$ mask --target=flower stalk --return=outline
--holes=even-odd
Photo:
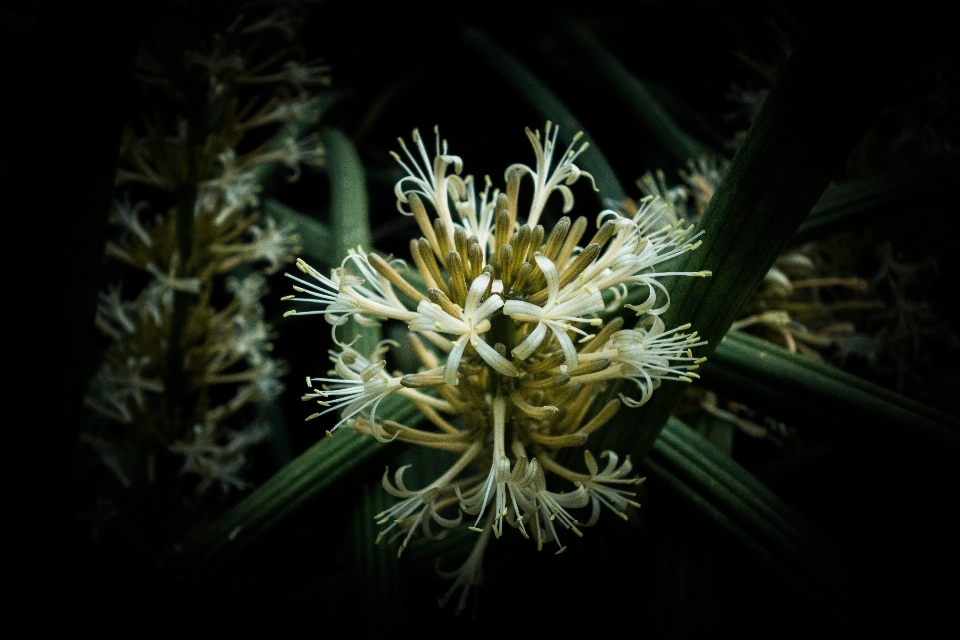
[[[170,41],[161,33],[137,55],[137,76],[153,89],[152,100],[171,99],[179,116],[173,130],[157,116],[145,116],[145,133],[129,127],[124,134],[116,183],[123,193],[110,218],[116,229],[107,246],[112,279],[119,282],[102,295],[95,322],[109,340],[100,368],[89,385],[85,403],[91,412],[83,437],[128,492],[120,492],[113,500],[137,513],[202,512],[223,501],[211,487],[224,494],[248,488],[249,449],[268,435],[270,429],[258,416],[258,407],[278,396],[285,365],[271,356],[274,331],[264,320],[266,277],[291,261],[299,243],[291,228],[260,212],[259,201],[265,168],[281,163],[298,172],[300,162],[320,163],[318,144],[300,133],[317,120],[312,98],[285,85],[258,88],[254,94],[246,86],[257,63],[247,57],[257,47],[274,44],[263,30],[247,31],[241,18],[206,43],[195,43],[196,50],[169,52]],[[139,522],[149,538],[162,540],[161,546],[180,542],[191,532],[166,523]],[[280,142],[251,149],[244,136],[256,129]],[[281,42],[264,69],[280,66],[293,51]],[[266,99],[260,117],[247,117],[257,102]],[[325,80],[320,74],[309,80],[300,75],[297,81],[303,86]],[[276,12],[258,22],[263,25],[283,18]],[[184,516],[179,526],[200,526]],[[174,487],[162,496],[160,486]]]

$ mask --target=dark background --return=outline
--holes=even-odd
[[[330,599],[316,578],[348,570],[339,554],[343,524],[337,517],[356,496],[346,491],[328,497],[274,532],[200,593],[140,621],[123,620],[124,607],[159,571],[134,544],[91,553],[87,526],[75,513],[96,497],[77,477],[77,426],[83,387],[94,362],[93,304],[100,280],[105,225],[121,125],[150,104],[130,76],[136,45],[157,14],[182,21],[185,30],[203,34],[237,9],[222,3],[3,3],[0,165],[4,409],[0,447],[0,544],[5,591],[4,627],[23,619],[35,633],[109,632],[112,620],[131,635],[243,637],[255,630],[284,637],[295,632],[353,634],[364,628],[363,603]],[[730,139],[748,123],[723,117],[738,108],[723,98],[732,83],[761,86],[765,80],[735,52],[775,64],[780,50],[771,19],[796,42],[824,6],[812,3],[609,2],[605,3],[328,3],[308,3],[298,38],[308,61],[321,56],[330,66],[334,89],[347,92],[322,121],[351,135],[366,165],[375,243],[402,256],[413,229],[395,213],[392,185],[400,174],[387,153],[416,126],[427,137],[435,123],[475,177],[489,173],[496,184],[507,163],[532,161],[523,127],[543,128],[542,118],[460,44],[459,33],[466,24],[478,27],[523,60],[585,124],[632,197],[634,179],[666,162],[598,89],[551,32],[550,13],[565,12],[593,31],[637,76],[668,87]],[[795,592],[648,484],[640,521],[596,528],[562,557],[538,556],[509,536],[488,555],[488,587],[481,590],[477,621],[434,607],[447,585],[431,575],[405,575],[406,622],[411,635],[496,626],[506,633],[537,633],[538,625],[574,633],[614,633],[622,624],[646,637],[799,636],[829,624],[807,609]],[[925,486],[956,487],[955,475],[906,452],[868,446],[828,463],[806,482],[777,489],[825,532],[875,584],[877,603],[892,613],[901,632],[931,630],[955,600],[956,528],[939,492],[927,492]],[[277,351],[290,362],[293,380],[324,356],[313,328],[281,323]],[[309,172],[299,184],[279,184],[275,193],[292,207],[323,217],[327,194],[323,175]],[[956,67],[945,66],[954,80],[939,109],[917,110],[926,125],[956,143]],[[915,254],[945,257],[949,233],[932,233],[940,218],[901,240]],[[686,563],[710,578],[686,584],[689,611],[672,598],[675,562]],[[299,453],[320,435],[302,426],[299,402],[287,402],[291,444]],[[956,266],[941,262],[938,278],[943,287],[930,301],[945,315],[956,288]],[[908,162],[881,145],[873,160],[880,169]],[[864,11],[920,11],[911,4],[856,6]],[[580,187],[577,206],[592,211],[597,203]],[[761,451],[746,461],[760,467],[775,454]],[[943,65],[944,48],[931,47],[931,65]],[[863,170],[859,165],[841,170],[837,178]],[[882,129],[874,137],[882,141],[897,135]],[[895,220],[885,232],[912,226]]]

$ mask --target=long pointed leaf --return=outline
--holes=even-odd
[[[689,322],[714,346],[699,352],[706,356],[719,341],[829,183],[834,169],[842,162],[888,99],[891,67],[901,70],[892,77],[903,77],[903,68],[916,64],[921,52],[890,51],[889,42],[897,30],[892,18],[844,48],[846,30],[854,31],[853,22],[827,12],[792,56],[732,162],[729,173],[716,192],[702,220],[703,245],[665,270],[692,271],[711,270],[712,278],[681,278],[670,284],[672,304],[664,316],[667,327]],[[649,449],[684,391],[681,385],[667,381],[645,407],[635,413],[621,412],[619,428],[608,428],[603,435],[602,447],[632,452],[639,460]],[[627,428],[627,423],[641,423],[641,429]]]
[[[784,414],[812,419],[855,434],[862,440],[871,439],[878,442],[925,442],[928,446],[945,447],[960,452],[960,421],[930,408],[835,368],[792,354],[783,348],[739,332],[731,331],[726,335],[704,368],[705,380],[715,379],[724,389],[735,392],[745,402],[756,401]]]
[[[840,562],[835,553],[816,531],[751,474],[730,459],[722,455],[678,419],[671,418],[645,464],[655,477],[665,482],[681,499],[730,536],[750,554],[779,574],[837,623],[850,629],[870,629],[874,638],[886,633],[881,612],[876,610],[870,590],[850,567]]]
[[[955,160],[947,160],[931,165],[923,165],[831,186],[824,193],[807,218],[801,225],[793,241],[798,243],[843,227],[864,222],[882,212],[897,213],[908,207],[913,208],[935,199],[940,202],[946,194],[951,194],[960,180],[960,163]]]
[[[378,485],[365,484],[355,505],[346,532],[345,544],[348,561],[347,584],[354,590],[351,606],[353,613],[364,617],[364,626],[373,633],[384,634],[403,627],[403,595],[400,585],[399,563],[394,549],[385,543],[375,544],[380,526],[375,523],[375,516],[390,506],[394,500]],[[370,608],[369,603],[377,605]]]

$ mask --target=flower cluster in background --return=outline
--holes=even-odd
[[[569,469],[561,451],[580,448],[626,404],[632,407],[645,403],[664,380],[690,381],[702,361],[691,350],[704,344],[688,325],[667,328],[658,316],[669,306],[669,297],[659,278],[666,275],[706,276],[710,273],[661,273],[657,266],[698,246],[692,227],[670,215],[671,206],[657,198],[645,198],[632,216],[603,210],[592,233],[587,219],[563,217],[548,231],[539,222],[553,192],[562,195],[564,215],[575,203],[569,186],[581,178],[593,179],[574,163],[587,146],[574,141],[562,154],[556,147],[558,129],[548,122],[543,133],[526,130],[537,159],[534,167],[516,163],[505,170],[505,190],[494,189],[489,177],[479,194],[473,176],[462,177],[463,162],[438,138],[432,155],[414,130],[412,150],[400,139],[403,155],[394,155],[407,174],[395,187],[399,212],[413,217],[422,235],[409,243],[413,266],[369,251],[352,251],[328,277],[301,260],[296,263],[306,278],[292,276],[297,294],[284,298],[304,304],[286,315],[322,314],[332,326],[337,349],[330,355],[335,367],[328,377],[310,378],[304,400],[320,405],[308,420],[333,412],[340,416],[330,433],[345,425],[382,441],[398,440],[455,454],[447,471],[425,486],[411,489],[404,481],[405,468],[384,475],[383,487],[399,501],[378,516],[382,537],[401,540],[399,554],[418,530],[429,536],[465,521],[478,535],[474,552],[452,577],[456,581],[444,601],[462,587],[461,608],[469,588],[478,582],[485,547],[509,525],[541,548],[551,543],[562,553],[564,530],[579,536],[582,528],[596,523],[604,506],[624,518],[627,506],[635,505],[631,461],[607,450],[603,467],[589,450],[584,450],[585,471]],[[409,348],[419,360],[419,371],[391,372],[387,367],[388,341],[363,354],[336,333],[351,318],[364,325],[393,320],[408,325]],[[377,418],[377,406],[388,396],[400,396],[418,408],[431,428],[420,428]],[[623,378],[636,387],[600,404],[608,385]],[[624,306],[640,317],[636,329],[625,329],[623,318],[603,319]],[[528,175],[533,187],[528,210],[520,205],[521,184]],[[624,304],[627,294],[641,291],[637,304]]]
[[[135,73],[152,101],[169,100],[180,115],[172,122],[152,113],[141,113],[143,128],[126,128],[116,182],[119,196],[111,213],[112,232],[106,248],[108,285],[101,295],[95,323],[110,342],[84,400],[91,412],[82,437],[138,500],[158,486],[174,506],[203,504],[203,496],[247,488],[247,450],[267,436],[270,428],[257,417],[256,406],[277,397],[286,365],[271,356],[273,333],[260,300],[267,290],[266,277],[291,261],[299,246],[295,232],[259,211],[260,193],[268,176],[280,169],[296,180],[303,164],[320,165],[323,155],[316,136],[304,134],[320,118],[316,100],[307,92],[327,82],[323,66],[295,61],[292,45],[293,14],[280,8],[265,16],[243,15],[202,45],[181,40],[177,32],[164,32],[151,47],[141,47]]]
[[[742,311],[742,317],[733,325],[733,329],[747,329],[790,350],[818,360],[831,348],[844,357],[853,350],[867,356],[872,352],[871,339],[855,331],[854,323],[842,317],[843,312],[872,311],[882,307],[878,301],[867,296],[868,281],[841,272],[853,270],[849,265],[839,264],[822,243],[809,243],[789,250],[779,257],[765,277],[760,287]],[[644,195],[661,198],[665,203],[667,219],[684,221],[696,225],[724,176],[728,164],[707,156],[689,161],[687,171],[678,171],[684,183],[668,186],[664,171],[648,172],[636,182]],[[629,200],[610,204],[630,216],[637,211],[638,203]],[[854,292],[840,295],[838,300],[838,291]]]

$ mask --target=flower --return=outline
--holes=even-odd
[[[472,283],[462,309],[455,305],[438,289],[431,289],[430,294],[437,302],[420,301],[417,310],[419,316],[409,323],[410,331],[425,332],[435,331],[459,336],[449,353],[443,376],[446,384],[458,385],[457,374],[464,350],[468,343],[477,351],[482,359],[495,370],[502,375],[513,377],[519,374],[515,366],[480,337],[492,327],[489,317],[504,305],[502,298],[495,294],[480,302],[490,283],[490,276],[485,272]]]
[[[225,287],[228,293],[232,294],[242,309],[246,308],[259,303],[266,290],[266,279],[260,274],[254,273],[241,278],[233,276],[228,277],[225,282]]]
[[[174,22],[160,28],[138,52],[135,75],[149,85],[153,97],[170,106],[190,107],[133,119],[143,126],[124,127],[115,186],[130,184],[130,193],[117,192],[110,213],[111,227],[104,254],[125,263],[123,269],[105,269],[106,274],[123,280],[109,284],[99,299],[95,324],[110,339],[83,401],[92,414],[83,421],[81,438],[130,491],[117,502],[127,502],[130,530],[154,547],[187,538],[194,516],[211,517],[230,505],[209,488],[227,490],[248,488],[246,451],[264,438],[268,430],[254,418],[282,391],[286,364],[272,357],[273,328],[266,321],[261,299],[266,290],[266,275],[281,269],[300,250],[292,227],[260,210],[261,195],[270,175],[283,163],[299,176],[299,163],[322,164],[323,155],[315,125],[319,114],[319,96],[305,94],[303,89],[323,83],[325,72],[315,61],[289,61],[295,46],[260,48],[261,33],[269,28],[289,35],[295,14],[281,7],[267,18],[250,20],[257,9],[232,17],[205,42],[178,31]],[[178,510],[188,514],[158,534],[149,517],[137,516],[144,499],[159,511]],[[192,480],[165,483],[178,469]],[[237,101],[256,83],[256,99]],[[354,282],[346,272],[334,288]],[[411,391],[413,401],[426,403]]]
[[[604,310],[603,298],[595,287],[568,288],[564,290],[565,294],[561,300],[559,273],[554,263],[538,252],[533,257],[546,279],[548,288],[547,300],[542,307],[520,300],[512,300],[504,304],[504,313],[516,321],[532,323],[537,322],[536,326],[522,342],[512,350],[513,355],[523,360],[529,357],[542,343],[546,335],[547,327],[551,330],[563,351],[566,363],[561,370],[576,369],[578,362],[576,350],[567,333],[572,330],[584,336],[589,335],[584,331],[574,327],[570,323],[587,322],[595,326],[602,324],[600,319],[583,317]]]
[[[266,218],[266,228],[255,225],[250,228],[253,236],[251,249],[252,257],[256,260],[263,260],[269,263],[269,267],[264,271],[269,274],[275,273],[284,264],[292,261],[292,257],[298,250],[299,238],[293,233],[294,227],[287,225],[278,226],[273,218]]]
[[[582,536],[581,527],[595,525],[604,506],[623,518],[635,495],[622,485],[636,484],[629,456],[621,465],[615,452],[604,452],[608,465],[601,471],[592,454],[585,450],[586,473],[566,468],[557,454],[563,449],[581,447],[623,407],[644,404],[663,380],[689,381],[701,362],[691,350],[704,344],[686,325],[668,330],[659,316],[670,303],[660,276],[708,276],[709,272],[656,272],[662,262],[698,248],[697,235],[681,220],[670,220],[668,206],[650,197],[630,217],[610,210],[599,213],[596,233],[586,241],[587,220],[562,217],[548,233],[541,224],[551,195],[560,192],[564,214],[575,204],[569,185],[588,175],[574,163],[588,147],[579,134],[555,162],[558,129],[548,122],[544,133],[526,130],[536,157],[535,167],[515,163],[506,169],[504,190],[493,189],[489,176],[478,196],[472,176],[462,177],[464,163],[437,134],[433,158],[415,129],[412,150],[402,139],[395,159],[408,174],[394,187],[399,211],[413,217],[423,236],[411,243],[413,268],[357,247],[327,277],[300,260],[297,265],[310,281],[289,275],[301,297],[287,296],[286,300],[319,306],[319,310],[289,310],[285,315],[323,314],[334,329],[352,319],[362,326],[393,319],[408,324],[410,349],[421,365],[417,372],[388,374],[381,344],[368,359],[348,345],[332,357],[337,366],[330,377],[309,379],[304,400],[319,401],[325,410],[309,415],[308,421],[335,410],[340,415],[331,432],[345,424],[382,441],[395,439],[457,454],[456,462],[420,489],[405,486],[402,467],[382,484],[399,502],[377,516],[382,538],[401,539],[401,553],[418,529],[431,538],[431,522],[446,528],[460,525],[463,513],[473,517],[468,527],[479,534],[474,550],[460,570],[447,575],[456,581],[441,603],[461,588],[460,608],[482,575],[482,558],[490,540],[502,537],[505,524],[535,541],[538,549],[555,541],[560,554],[562,528]],[[377,418],[377,405],[391,393],[413,403],[432,427],[420,428]],[[623,379],[633,381],[641,391],[638,401],[625,395],[596,407],[608,383]],[[642,319],[638,329],[623,329],[623,319],[603,317],[624,306]],[[519,187],[527,175],[533,183],[532,203],[525,216],[520,213]],[[575,511],[591,505],[590,517],[582,524]]]
[[[559,129],[548,121],[545,130],[545,140],[541,142],[539,131],[524,130],[535,152],[537,161],[535,170],[524,164],[514,164],[507,168],[505,175],[508,180],[512,178],[518,179],[524,175],[530,175],[534,182],[534,197],[527,219],[527,225],[535,225],[542,213],[547,200],[553,191],[559,191],[564,199],[563,212],[567,213],[573,208],[574,198],[569,186],[573,184],[581,177],[587,177],[593,182],[592,175],[578,168],[574,163],[577,157],[589,147],[588,143],[583,144],[575,151],[574,146],[583,134],[579,131],[573,138],[570,145],[558,164],[551,172],[551,167]]]
[[[115,200],[114,205],[109,218],[110,222],[122,228],[131,233],[146,247],[151,247],[153,243],[151,236],[142,225],[139,219],[138,212],[142,209],[147,207],[149,204],[143,201],[139,202],[135,205],[131,205],[128,198],[123,201]]]
[[[317,403],[326,408],[322,411],[313,414],[306,419],[311,420],[330,412],[339,410],[342,414],[341,420],[329,430],[328,435],[350,419],[369,407],[371,412],[370,421],[374,423],[376,408],[386,396],[400,388],[400,378],[392,377],[384,372],[386,362],[381,359],[372,362],[347,346],[340,354],[331,353],[331,359],[335,363],[334,378],[320,377],[307,379],[308,387],[314,390],[304,395],[303,400],[317,399]],[[323,388],[318,390],[313,388],[313,382],[325,383]],[[374,353],[374,357],[384,352],[378,349]]]
[[[329,323],[336,327],[353,317],[361,324],[375,324],[381,319],[392,319],[411,322],[418,317],[416,313],[409,311],[397,297],[389,283],[381,279],[370,265],[367,258],[352,250],[339,268],[328,279],[301,259],[297,260],[296,265],[303,272],[319,282],[319,286],[286,273],[288,277],[304,286],[293,286],[295,291],[311,296],[310,298],[298,298],[294,296],[286,296],[282,300],[326,304],[326,308],[319,311],[290,310],[284,313],[285,317],[295,315],[323,314]],[[353,275],[348,268],[352,265],[367,278]],[[368,282],[373,288],[365,287]]]
[[[402,477],[409,465],[398,469],[392,485],[389,480],[389,468],[385,471],[382,483],[383,487],[389,494],[404,500],[375,516],[378,524],[382,525],[391,522],[391,524],[378,535],[378,542],[395,527],[400,525],[408,532],[398,551],[399,558],[419,524],[427,537],[433,537],[428,526],[431,520],[446,528],[458,527],[462,520],[462,515],[454,519],[441,517],[438,512],[443,506],[444,489],[448,489],[449,483],[455,478],[470,464],[480,451],[480,443],[473,443],[447,472],[425,488],[417,491],[408,490],[404,484]]]
[[[660,317],[655,317],[651,326],[647,328],[620,331],[612,336],[611,341],[617,354],[610,353],[611,360],[619,365],[621,376],[633,380],[642,391],[640,402],[621,397],[628,406],[639,406],[648,401],[654,389],[659,387],[662,380],[671,379],[687,382],[699,376],[692,371],[705,359],[694,358],[690,349],[706,344],[698,339],[697,334],[683,334],[678,332],[689,329],[691,325],[683,325],[667,332]]]

